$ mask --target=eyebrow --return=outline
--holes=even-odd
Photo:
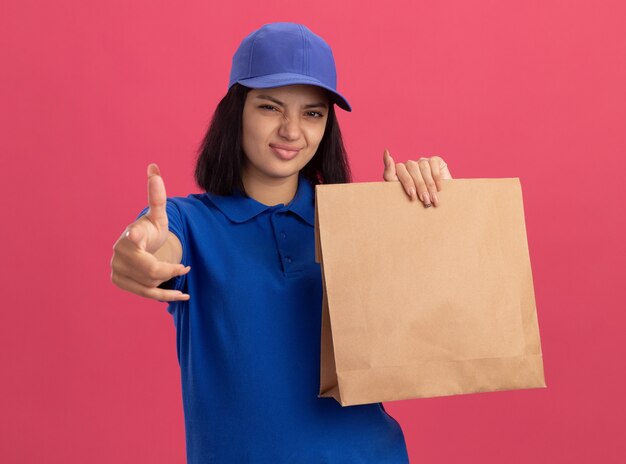
[[[285,105],[284,103],[278,100],[271,96],[267,95],[259,95],[255,98],[260,99],[264,99],[269,100],[279,105],[284,107]],[[324,102],[315,102],[317,103],[308,104],[303,107],[303,108],[307,109],[308,108],[318,108],[316,107],[328,108],[328,105]]]

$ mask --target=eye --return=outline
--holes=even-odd
[[[266,108],[273,109],[277,109],[277,108],[271,105],[265,104],[264,105],[260,105],[259,108]]]
[[[319,115],[314,117],[318,118],[323,118],[323,114],[319,112],[315,111],[310,111],[306,113],[311,114],[315,114]]]

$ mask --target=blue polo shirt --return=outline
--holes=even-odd
[[[166,206],[170,230],[179,238],[183,248],[182,264],[191,266],[190,272],[164,283],[162,287],[177,289],[190,294],[190,300],[168,303],[168,312],[173,316],[181,376],[186,434],[187,459],[189,464],[291,463],[306,464],[409,463],[403,432],[397,421],[386,413],[381,403],[342,407],[334,398],[319,398],[322,291],[320,264],[315,262],[314,227],[314,187],[300,172],[296,195],[290,203],[268,206],[237,192],[229,196],[219,196],[211,193],[191,194],[186,197],[168,197]],[[138,217],[148,212],[147,206]]]

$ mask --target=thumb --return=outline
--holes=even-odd
[[[386,181],[399,181],[398,176],[397,178],[395,163],[393,159],[390,154],[388,149],[384,149],[383,159],[385,167],[383,174],[383,179]]]
[[[148,165],[148,198],[149,210],[146,214],[151,221],[158,228],[167,232],[168,221],[166,209],[166,203],[167,199],[165,186],[158,167],[154,162]]]

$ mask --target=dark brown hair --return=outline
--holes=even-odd
[[[236,188],[245,193],[241,173],[245,158],[242,146],[242,117],[246,96],[251,88],[235,83],[219,103],[214,113],[207,131],[199,148],[194,175],[197,185],[205,191],[221,195],[231,195]],[[325,131],[317,151],[310,161],[302,169],[303,175],[314,184],[348,183],[352,181],[349,165],[335,111],[332,94],[328,92],[330,103]]]

